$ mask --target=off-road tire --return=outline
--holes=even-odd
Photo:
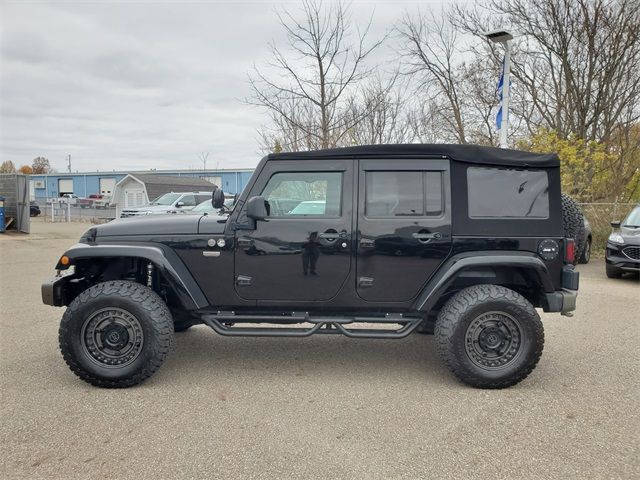
[[[582,254],[585,244],[585,234],[584,217],[580,208],[572,198],[565,194],[562,194],[562,216],[564,233],[564,237],[574,239],[576,248],[575,249],[574,264],[577,264]]]
[[[584,246],[582,254],[580,256],[579,263],[582,264],[588,264],[590,260],[591,253],[592,243],[591,239],[587,238]]]
[[[440,311],[435,328],[435,337],[438,353],[450,369],[460,380],[474,387],[490,389],[498,389],[515,385],[527,377],[533,370],[537,364],[543,351],[544,337],[543,325],[535,309],[523,296],[505,287],[494,285],[477,285],[462,290],[452,297]],[[484,315],[504,314],[514,321],[520,334],[514,336],[519,341],[517,350],[505,364],[494,367],[481,367],[473,360],[468,352],[469,333]]]
[[[169,310],[161,298],[148,287],[131,281],[109,281],[94,285],[75,298],[64,313],[59,330],[59,343],[64,360],[72,371],[83,380],[97,387],[116,388],[129,387],[140,383],[152,375],[162,364],[173,346],[174,338],[173,320]],[[142,341],[133,360],[124,366],[105,365],[91,355],[83,331],[97,311],[112,309],[120,310],[131,315],[140,327]]]
[[[620,269],[616,267],[612,266],[608,264],[605,264],[606,276],[609,278],[621,278],[623,271]]]

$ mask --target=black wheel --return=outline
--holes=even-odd
[[[114,388],[129,387],[140,383],[153,374],[162,364],[173,344],[173,320],[167,306],[157,294],[147,287],[131,281],[110,281],[95,285],[82,293],[69,305],[62,319],[59,331],[59,342],[63,357],[72,371],[83,380],[95,386]]]
[[[620,278],[622,275],[622,270],[618,268],[608,264],[605,264],[606,274],[607,278]]]
[[[572,198],[562,193],[562,208],[564,235],[565,237],[574,239],[576,247],[574,264],[577,264],[582,254],[586,240],[585,235],[584,217],[580,208]]]
[[[505,287],[493,285],[478,285],[462,290],[450,299],[440,312],[435,328],[435,334],[438,352],[452,372],[463,382],[478,388],[504,388],[517,384],[529,375],[538,362],[543,350],[544,336],[542,323],[533,306],[521,295]]]
[[[585,264],[589,263],[590,259],[591,249],[591,239],[587,238],[584,246],[583,251],[580,257],[579,263],[584,264]]]

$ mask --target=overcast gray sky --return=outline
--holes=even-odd
[[[61,171],[66,169],[66,155],[71,154],[73,171],[156,168],[161,169],[200,167],[199,152],[210,151],[208,167],[230,168],[255,166],[260,157],[257,129],[267,121],[263,111],[240,102],[249,94],[246,74],[254,64],[260,65],[268,59],[267,41],[282,39],[275,13],[277,8],[298,9],[299,2],[229,1],[168,2],[164,1],[68,1],[64,2],[2,1],[1,21],[0,106],[1,161],[12,160],[18,166],[31,163],[33,158],[41,155],[50,159],[53,167]],[[370,1],[352,2],[353,19],[365,21],[373,13],[372,38],[383,35],[405,11],[416,12],[419,5],[438,8],[441,1]],[[381,61],[389,52],[383,51],[378,54]]]

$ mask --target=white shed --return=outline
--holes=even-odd
[[[128,174],[119,182],[115,185],[112,202],[116,207],[116,218],[119,218],[123,209],[140,207],[148,204],[153,200],[161,195],[171,192],[187,192],[212,191],[214,186],[213,184],[203,179],[193,177],[146,174],[139,174]]]
[[[139,207],[143,206],[149,203],[145,185],[143,181],[128,173],[124,178],[115,185],[111,204],[116,206],[116,218],[119,218],[123,209]]]

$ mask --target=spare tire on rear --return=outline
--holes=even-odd
[[[585,232],[584,217],[580,208],[574,200],[566,194],[562,194],[562,210],[564,234],[565,238],[571,238],[575,240],[576,247],[574,264],[577,264],[582,254],[585,244]]]

